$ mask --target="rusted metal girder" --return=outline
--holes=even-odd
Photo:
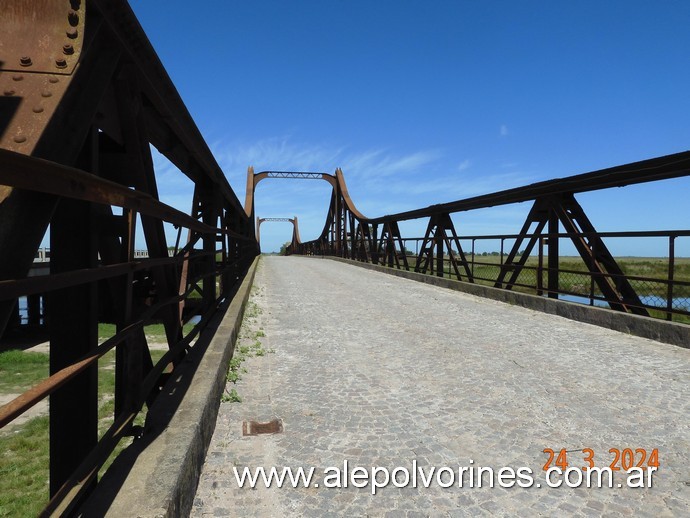
[[[435,214],[449,214],[501,205],[531,201],[548,196],[579,193],[682,177],[690,175],[690,150],[680,153],[659,157],[573,176],[555,179],[447,203],[434,205],[424,208],[370,219],[374,223],[381,223],[385,221],[403,221],[431,216]]]
[[[263,171],[259,173],[254,173],[254,168],[250,166],[247,172],[247,177],[244,210],[251,223],[254,224],[255,220],[255,206],[254,202],[256,186],[261,181],[267,178],[292,179],[311,179],[327,181],[335,190],[337,181],[335,176],[326,173],[308,172],[268,171]],[[258,225],[253,229],[254,233],[258,235]]]
[[[0,284],[0,337],[19,296],[45,296],[49,319],[51,377],[35,392],[0,410],[2,426],[40,398],[50,394],[51,445],[50,512],[71,513],[93,486],[97,470],[145,403],[151,404],[165,367],[178,364],[199,328],[183,337],[182,324],[193,315],[203,315],[200,326],[226,301],[258,250],[253,225],[216,162],[126,1],[104,0],[2,0],[0,11]],[[152,144],[196,185],[191,209],[188,215],[160,201],[151,151]],[[97,443],[97,390],[95,358],[114,346],[116,350],[115,428]],[[170,351],[154,366],[142,326],[155,322],[163,324]],[[33,258],[50,224],[51,276],[27,278]],[[98,346],[97,322],[115,323],[118,332],[112,340]],[[134,260],[134,238],[140,224],[150,259]],[[169,256],[164,223],[179,227],[173,258]],[[193,291],[202,293],[201,301],[188,297]],[[187,231],[187,243],[180,242],[183,229]]]
[[[299,236],[297,229],[297,218],[296,216],[293,218],[281,218],[277,217],[269,218],[256,218],[256,240],[260,248],[260,227],[262,223],[267,222],[288,222],[293,224],[293,234],[292,241],[294,244],[295,235]]]

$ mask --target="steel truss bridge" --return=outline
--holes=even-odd
[[[674,279],[675,240],[690,235],[688,229],[609,233],[598,232],[575,197],[581,193],[690,175],[690,152],[686,152],[371,219],[358,211],[348,192],[343,174],[248,170],[245,204],[241,204],[210,151],[130,7],[125,1],[89,0],[51,1],[5,0],[0,21],[0,185],[0,334],[43,332],[50,343],[50,376],[0,409],[0,426],[5,426],[43,399],[50,398],[50,502],[43,513],[73,513],[97,484],[98,471],[123,437],[140,434],[133,421],[143,407],[152,405],[161,386],[171,377],[211,318],[227,307],[257,254],[260,223],[279,220],[294,224],[289,254],[336,256],[507,289],[519,289],[554,298],[572,294],[607,303],[612,310],[646,316],[658,311],[667,319],[689,316],[687,294],[690,283]],[[301,242],[297,218],[256,218],[253,195],[258,182],[267,179],[325,179],[333,189],[324,229],[316,239]],[[615,237],[668,240],[668,273],[663,279],[627,276],[606,244]],[[467,211],[521,202],[532,204],[528,216],[514,235],[462,236],[454,223]],[[160,201],[152,145],[195,184],[190,209],[185,213]],[[115,404],[110,428],[99,438],[97,360],[114,349],[116,358]],[[162,323],[168,348],[160,360],[153,362],[143,326]],[[28,276],[47,230],[50,238],[50,274]],[[582,261],[581,269],[565,270],[558,265],[561,242],[572,242]],[[500,242],[500,263],[482,261],[474,245],[485,240]],[[428,221],[424,236],[402,236],[399,223],[422,218]],[[18,315],[17,299],[29,300],[30,325],[24,325]],[[113,323],[117,333],[99,344],[98,323]],[[148,258],[134,252],[137,228],[143,231]],[[172,227],[177,231],[174,243],[167,238]],[[182,326],[195,321],[190,331]]]

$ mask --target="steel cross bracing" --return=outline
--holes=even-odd
[[[0,228],[0,334],[45,332],[50,342],[50,376],[0,410],[0,426],[4,426],[44,398],[50,397],[50,502],[44,513],[71,514],[95,485],[98,471],[122,437],[139,433],[132,423],[143,406],[152,404],[161,387],[190,349],[193,340],[214,314],[224,310],[258,250],[253,220],[248,217],[206,144],[127,2],[98,0],[36,2],[28,0],[4,0],[0,20],[0,92]],[[159,200],[158,181],[150,150],[151,144],[195,184],[189,213],[182,212]],[[99,438],[97,359],[115,349],[115,406],[112,426]],[[162,323],[168,350],[157,363],[152,360],[143,326]],[[50,274],[28,277],[34,257],[49,226]],[[99,344],[98,323],[113,323],[117,334]],[[149,258],[135,256],[135,236],[140,227]],[[27,297],[29,310],[28,325],[22,322],[17,307],[17,297]],[[201,320],[189,333],[181,326],[193,317]],[[177,228],[176,240],[170,243],[166,229]]]
[[[325,173],[309,172],[292,172],[270,171],[265,171],[258,174],[266,174],[268,178],[279,178],[302,179],[322,179],[324,174]]]
[[[298,220],[296,216],[293,218],[256,218],[256,240],[260,247],[260,227],[263,222],[289,222],[293,224],[293,233],[291,242],[300,241],[299,232]]]

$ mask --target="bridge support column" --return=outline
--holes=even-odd
[[[28,325],[32,327],[36,327],[40,325],[41,313],[41,295],[31,295],[27,297],[27,305],[28,321]]]
[[[548,256],[547,263],[548,267],[547,284],[548,288],[547,293],[548,298],[558,299],[559,285],[559,221],[558,216],[554,210],[550,210],[548,218]]]
[[[97,443],[97,400],[98,394],[97,365],[93,365],[50,395],[50,495],[54,495],[67,480]],[[49,294],[51,339],[50,368],[51,375],[70,365],[97,346],[97,313],[96,282],[53,291]],[[51,224],[51,274],[98,266],[95,231],[91,224],[93,220],[90,203],[63,199],[59,204]]]

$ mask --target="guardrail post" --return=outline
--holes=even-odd
[[[673,294],[674,280],[675,258],[675,235],[669,235],[669,254],[668,275],[667,298],[667,307],[666,320],[672,321],[673,317]]]

